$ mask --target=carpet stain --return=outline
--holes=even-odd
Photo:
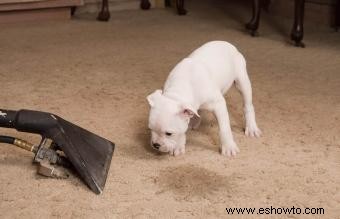
[[[192,165],[181,165],[181,166],[165,168],[166,169],[162,170],[158,178],[155,179],[155,183],[159,185],[161,189],[157,193],[162,193],[170,191],[175,195],[177,200],[184,200],[188,201],[204,199],[210,199],[221,193],[232,191],[233,180],[227,176],[223,176],[211,170],[205,168]]]

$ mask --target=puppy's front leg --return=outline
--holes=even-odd
[[[228,112],[226,102],[223,96],[220,97],[218,101],[214,103],[213,107],[213,111],[215,115],[218,122],[219,128],[219,133],[221,146],[220,150],[222,155],[233,156],[235,156],[238,151],[239,153],[239,149],[233,139]]]

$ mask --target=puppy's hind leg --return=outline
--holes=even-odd
[[[252,90],[250,81],[247,73],[246,66],[243,56],[238,66],[237,73],[237,77],[235,81],[236,86],[238,90],[239,90],[243,97],[244,109],[243,107],[244,112],[244,116],[246,121],[245,134],[248,136],[255,137],[259,137],[261,134],[261,130],[258,128],[255,117],[255,113],[254,108],[252,102]]]

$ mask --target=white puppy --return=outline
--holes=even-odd
[[[220,150],[223,155],[234,156],[239,150],[233,138],[227,109],[226,102],[223,96],[235,81],[236,86],[243,96],[244,106],[244,113],[246,122],[245,133],[248,136],[260,136],[261,132],[257,126],[255,119],[255,114],[252,102],[252,91],[246,68],[246,63],[244,58],[240,52],[232,45],[223,41],[213,41],[205,44],[196,50],[190,55],[175,66],[168,77],[163,90],[157,90],[148,96],[147,99],[151,107],[149,118],[149,127],[152,133],[151,144],[153,148],[162,152],[168,152],[176,156],[185,152],[186,134],[190,122],[190,127],[197,128],[200,122],[200,117],[198,113],[198,109],[205,109],[213,112],[217,119],[219,127],[219,133],[221,144]]]

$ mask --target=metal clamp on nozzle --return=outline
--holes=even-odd
[[[49,139],[44,138],[41,142],[35,154],[36,154],[34,158],[34,162],[38,163],[39,167],[38,168],[38,173],[45,176],[50,177],[62,179],[60,178],[67,178],[70,176],[69,175],[65,169],[63,170],[57,168],[57,164],[58,165],[65,167],[70,167],[72,166],[68,160],[63,156],[62,156],[57,152],[58,146],[56,145]]]
[[[19,139],[8,136],[0,136],[0,143],[6,143],[11,144],[31,152],[35,153],[34,162],[38,164],[38,173],[44,176],[56,178],[60,179],[61,178],[67,178],[70,176],[66,170],[58,169],[57,165],[70,168],[72,166],[68,159],[57,152],[59,146],[45,138],[41,142],[38,147],[24,140]]]
[[[40,174],[44,176],[51,177],[59,179],[64,179],[69,177],[69,175],[66,171],[62,171],[58,169],[57,169],[55,165],[51,165],[49,161],[48,160],[44,160],[39,163],[38,172]]]

